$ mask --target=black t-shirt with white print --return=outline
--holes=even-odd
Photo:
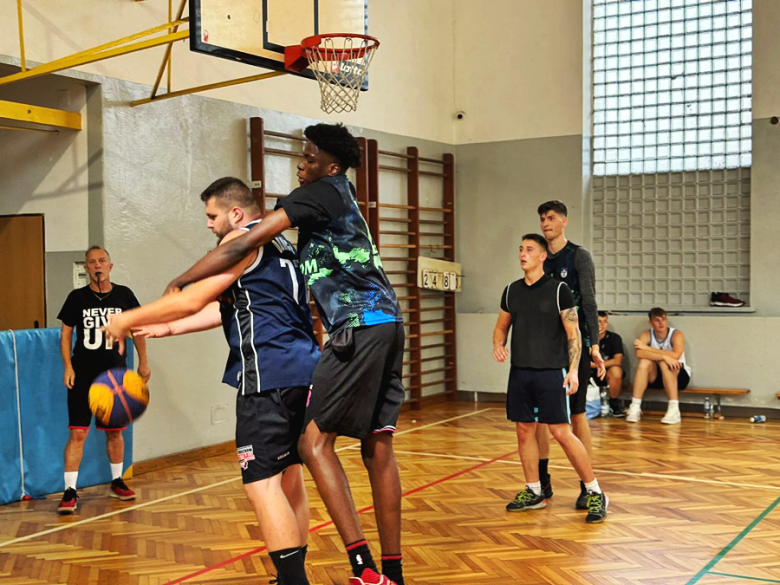
[[[569,369],[568,339],[560,314],[564,310],[575,307],[573,296],[568,286],[564,283],[556,281],[545,275],[530,286],[523,279],[513,282],[505,288],[501,298],[501,309],[512,316],[511,337],[511,363],[514,367],[533,369]]]
[[[95,292],[88,286],[71,291],[58,315],[58,319],[68,326],[75,328],[76,338],[73,353],[73,369],[82,368],[101,371],[115,367],[125,367],[127,356],[119,354],[118,345],[108,340],[101,329],[108,321],[110,315],[141,306],[133,293],[127,286],[113,284],[112,289],[108,294]]]

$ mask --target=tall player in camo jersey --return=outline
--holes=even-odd
[[[349,585],[403,585],[401,549],[401,485],[393,448],[393,433],[404,398],[402,375],[404,336],[401,310],[355,198],[354,188],[344,173],[360,164],[360,150],[356,140],[343,125],[320,124],[306,127],[303,159],[298,166],[299,187],[247,234],[218,248],[169,285],[170,291],[226,270],[291,226],[299,228],[298,251],[302,268],[329,338],[312,380],[311,401],[306,413],[305,430],[299,444],[300,453],[312,475],[349,554],[353,575]],[[349,491],[348,480],[333,447],[339,434],[361,440],[363,461],[369,474],[381,546],[383,574],[379,574],[368,547]]]
[[[571,423],[575,435],[584,445],[591,461],[593,461],[591,432],[585,413],[587,381],[590,377],[591,361],[596,365],[598,378],[604,379],[606,373],[603,359],[600,354],[595,282],[595,268],[590,251],[566,239],[564,230],[568,224],[568,211],[566,205],[558,200],[551,200],[538,207],[542,231],[550,250],[544,265],[544,273],[555,280],[565,282],[572,292],[577,310],[582,338],[582,349],[579,370],[580,390],[569,396]],[[545,425],[537,425],[537,440],[540,452],[540,474],[545,498],[551,497],[553,492],[548,468],[549,456],[549,434]],[[576,502],[576,508],[582,510],[588,509],[588,496],[586,486],[580,481],[580,493]]]

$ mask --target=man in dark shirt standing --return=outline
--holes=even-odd
[[[110,315],[140,306],[130,288],[110,282],[110,275],[113,265],[107,251],[99,246],[93,246],[86,253],[85,269],[90,280],[88,286],[71,291],[57,318],[62,321],[61,352],[65,372],[63,381],[68,390],[69,438],[64,452],[65,466],[65,491],[57,512],[62,515],[72,514],[76,511],[78,498],[77,487],[78,472],[83,455],[84,445],[92,420],[88,397],[91,384],[99,374],[111,368],[126,367],[126,358],[100,328],[108,322]],[[123,500],[135,500],[135,494],[122,480],[124,453],[123,429],[97,427],[106,432],[107,450],[112,472],[111,496]],[[134,341],[139,356],[138,373],[147,382],[151,375],[147,360],[145,339],[137,337]],[[73,345],[73,330],[76,329],[76,341]]]
[[[625,414],[620,410],[619,398],[625,374],[622,364],[624,357],[623,343],[620,335],[608,330],[609,323],[608,314],[604,311],[598,311],[599,344],[606,371],[606,380],[609,390],[610,417],[619,418],[624,418]],[[597,364],[591,362],[591,377],[598,382]]]
[[[510,375],[507,394],[507,418],[516,423],[520,455],[527,486],[507,506],[508,511],[523,511],[547,507],[539,472],[539,448],[536,437],[537,423],[546,425],[561,446],[586,487],[588,515],[585,522],[598,523],[603,521],[607,513],[608,499],[602,492],[593,473],[591,461],[583,444],[573,433],[570,425],[567,397],[577,392],[579,381],[578,369],[582,347],[577,312],[571,292],[566,284],[554,280],[544,274],[543,263],[547,256],[547,241],[537,233],[523,236],[519,258],[526,277],[507,286],[502,295],[500,312],[493,336],[493,355],[497,362],[504,362],[509,355],[505,347],[509,329],[512,329]]]
[[[591,255],[586,249],[565,239],[565,229],[568,224],[567,207],[562,201],[551,200],[538,207],[542,231],[549,248],[549,254],[544,263],[544,273],[555,280],[565,282],[572,293],[579,320],[582,342],[582,351],[579,366],[579,378],[583,388],[569,396],[572,426],[574,433],[584,445],[591,460],[593,460],[591,431],[585,414],[587,382],[589,378],[591,360],[597,365],[599,378],[605,377],[603,360],[600,354],[598,335],[597,308],[595,296],[595,269]],[[547,471],[549,456],[549,435],[541,424],[537,436],[540,447],[540,469],[546,498],[553,495],[550,476]],[[585,486],[581,483],[581,490],[576,505],[577,509],[586,509],[588,496]]]
[[[354,188],[345,175],[347,170],[360,164],[360,149],[356,140],[343,125],[319,124],[305,128],[306,141],[298,171],[300,187],[279,202],[276,209],[243,236],[217,248],[167,287],[171,291],[228,269],[290,227],[299,227],[298,250],[301,267],[329,337],[314,375],[299,452],[313,476],[325,504],[346,547],[354,573],[349,585],[402,585],[401,530],[401,484],[391,440],[404,398],[402,375],[404,336],[401,310],[355,198]],[[363,460],[368,472],[373,494],[382,553],[382,576],[378,571],[369,551],[349,490],[347,478],[334,449],[339,434],[361,439]]]

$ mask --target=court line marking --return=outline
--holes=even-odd
[[[53,528],[3,542],[0,542],[0,548],[51,534],[100,520],[108,518],[180,497],[182,497],[240,480],[241,476],[200,487],[184,492],[145,502],[82,520],[61,525]],[[486,408],[418,427],[395,433],[395,437],[409,433],[418,431],[492,410],[491,408]],[[338,448],[337,452],[358,447],[361,443],[357,443]]]
[[[780,496],[771,504],[725,547],[686,584],[693,585],[697,583],[712,570],[713,567],[721,560],[743,539],[770,513],[780,504]]]
[[[614,470],[598,469],[593,469],[595,475],[610,474],[658,479],[667,479],[717,485],[726,485],[736,487],[745,487],[777,491],[780,491],[780,486],[770,486],[755,484],[749,484],[716,480],[711,480],[662,474],[656,474],[644,472],[627,472]],[[487,461],[486,458],[419,452],[411,451],[393,450],[397,454],[424,456],[443,458],[479,461]],[[572,467],[556,465],[549,465],[549,469],[557,469],[574,471]],[[518,461],[505,460],[499,462],[518,466],[523,465]]]
[[[402,493],[401,498],[407,497],[419,492],[451,480],[491,464],[500,460],[518,453],[518,450],[511,452],[492,459],[483,461],[473,466],[468,468]],[[262,546],[232,558],[202,569],[172,581],[166,582],[166,585],[175,585],[201,576],[214,570],[222,568],[230,564],[233,564],[245,558],[258,554],[267,550],[267,546]],[[309,533],[313,533],[330,526],[334,524],[333,519],[317,526],[310,528]],[[361,515],[375,508],[372,504],[357,511],[357,515]]]
[[[780,580],[769,579],[761,578],[739,575],[731,574],[716,572],[710,572],[709,575],[722,576],[728,577],[755,581],[759,582],[772,583],[780,583]]]

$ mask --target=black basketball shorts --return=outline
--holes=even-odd
[[[281,473],[290,466],[303,463],[298,454],[297,444],[301,434],[305,412],[308,388],[304,387],[282,388],[244,395],[239,392],[236,403],[236,448],[244,485],[269,478]]]
[[[404,337],[403,323],[397,322],[356,328],[336,337],[335,349],[333,338],[326,343],[313,377],[309,403],[304,424],[304,430],[312,420],[321,431],[346,436],[361,440],[380,432],[394,432],[405,396],[402,380]]]
[[[74,386],[67,392],[68,418],[69,429],[89,429],[92,421],[93,414],[89,406],[89,390],[94,380],[102,373],[114,367],[125,367],[125,364],[107,365],[82,364],[74,359],[73,365],[75,374]],[[107,428],[96,422],[96,426],[99,430],[110,431],[119,431],[124,430],[126,426],[118,428]]]
[[[569,396],[569,407],[572,416],[585,413],[587,389],[591,371],[590,366],[591,361],[589,349],[583,345],[578,370],[578,376],[579,386],[577,392]]]
[[[683,390],[687,388],[690,381],[690,376],[683,366],[678,372],[677,380],[678,386],[678,390]],[[653,382],[648,384],[648,388],[653,389],[664,389],[663,377],[659,367],[656,378]]]
[[[507,395],[507,417],[510,421],[523,423],[564,424],[570,422],[567,396],[563,383],[565,376],[564,370],[560,369],[550,370],[537,370],[521,368],[512,366],[510,371]]]

